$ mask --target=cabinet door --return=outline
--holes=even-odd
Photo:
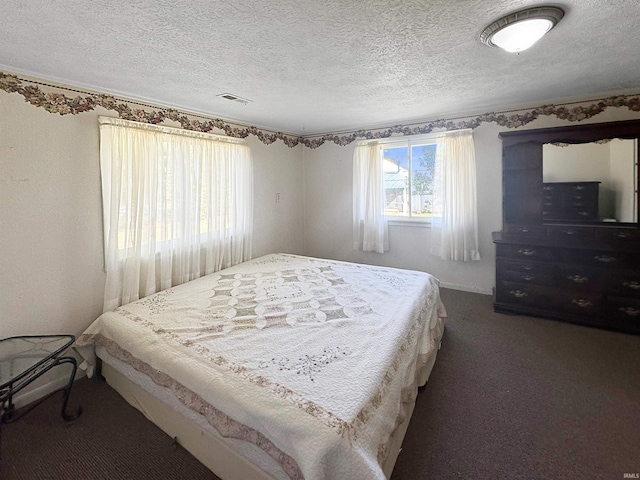
[[[541,209],[542,195],[540,188],[542,182],[542,165],[540,160],[542,156],[542,145],[538,143],[532,143],[524,142],[503,148],[503,212],[505,224],[526,224],[533,225],[542,223]]]

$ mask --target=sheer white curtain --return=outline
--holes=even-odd
[[[431,236],[431,253],[445,260],[468,261],[480,260],[478,244],[476,177],[475,155],[472,130],[464,130],[445,134],[437,139],[434,181],[434,207]]]
[[[385,207],[384,175],[383,168],[383,149],[381,144],[356,145],[353,158],[353,243],[354,249],[382,253],[388,249],[388,225],[384,215]]]
[[[253,182],[252,157],[249,147],[242,141],[214,135],[105,117],[100,117],[100,159],[102,179],[106,276],[104,311],[110,310],[153,293],[250,259],[253,225]]]

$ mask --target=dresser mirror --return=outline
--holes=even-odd
[[[639,200],[638,195],[638,139],[640,135],[640,120],[623,121],[529,130],[503,132],[499,135],[503,143],[503,221],[507,231],[510,225],[543,225],[564,224],[638,227]]]
[[[614,138],[581,144],[551,143],[543,145],[543,184],[563,183],[572,192],[567,196],[565,204],[558,206],[559,194],[543,192],[543,218],[555,216],[544,211],[554,208],[562,208],[570,213],[563,216],[560,209],[554,219],[560,221],[572,220],[576,213],[585,212],[585,208],[594,208],[593,221],[637,223],[638,219],[637,205],[638,175],[636,171],[637,151],[637,139],[620,139]],[[585,193],[589,186],[577,191],[583,183],[593,183],[597,193],[592,202]]]

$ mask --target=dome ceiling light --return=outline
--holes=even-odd
[[[555,26],[564,17],[564,11],[558,7],[542,6],[518,11],[505,16],[487,26],[482,32],[480,38],[483,43],[490,46],[497,46],[509,52],[518,53],[529,48]]]

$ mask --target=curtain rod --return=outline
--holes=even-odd
[[[242,138],[238,138],[222,135],[206,132],[202,132],[180,128],[162,125],[138,122],[114,117],[104,116],[99,116],[98,118],[100,125],[108,125],[123,126],[127,128],[148,131],[157,131],[165,134],[185,137],[186,136],[190,137],[236,144],[247,144],[246,140]]]
[[[364,140],[357,141],[355,145],[361,146],[365,145],[386,144],[401,142],[421,141],[421,139],[432,139],[464,133],[473,133],[473,129],[469,128],[462,128],[462,129],[428,133],[415,135],[404,135],[402,134],[392,135],[388,137],[378,139]]]

